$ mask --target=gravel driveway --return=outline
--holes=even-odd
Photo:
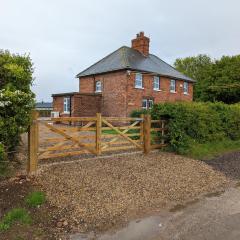
[[[177,204],[181,204],[187,201],[197,198],[203,194],[221,189],[228,182],[224,175],[206,164],[202,162],[179,156],[173,154],[157,152],[146,155],[138,154],[96,159],[92,160],[90,159],[69,164],[53,165],[46,168],[42,172],[39,177],[39,182],[51,203],[63,210],[64,217],[68,219],[70,231],[103,231],[118,226],[125,225],[128,221],[137,217],[152,213],[164,208],[167,209]]]

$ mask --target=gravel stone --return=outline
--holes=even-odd
[[[203,162],[168,153],[158,152],[146,155],[140,154],[119,156],[110,158],[105,158],[83,161],[70,164],[62,164],[50,166],[40,173],[38,180],[43,189],[46,193],[48,199],[53,205],[63,209],[67,209],[65,219],[72,225],[77,225],[78,230],[82,232],[87,231],[103,231],[119,225],[125,224],[130,219],[152,212],[194,199],[204,194],[218,190],[226,185],[228,181],[224,175]]]

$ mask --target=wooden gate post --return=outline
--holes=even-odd
[[[149,114],[145,114],[147,115],[144,115],[144,124],[143,122],[144,126],[144,153],[147,154],[150,152],[151,148],[151,116]]]
[[[28,159],[27,172],[30,174],[36,171],[37,169],[37,163],[38,145],[39,140],[38,137],[38,124],[37,120],[38,116],[39,115],[37,111],[33,111],[32,114],[32,122],[29,129],[28,136]]]
[[[140,123],[140,141],[142,145],[144,141],[144,114],[141,114],[140,117],[142,119]]]
[[[102,126],[102,122],[101,113],[97,113],[96,116],[96,154],[99,155],[101,154],[101,140]]]
[[[165,123],[163,119],[161,122],[161,129],[162,127],[161,134],[161,144],[164,145],[165,141],[164,141],[165,127]]]

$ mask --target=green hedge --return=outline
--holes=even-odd
[[[186,153],[191,144],[219,141],[226,139],[235,140],[240,140],[240,104],[229,105],[221,103],[200,103],[195,102],[189,103],[180,102],[178,103],[166,103],[154,105],[153,109],[150,111],[153,119],[168,119],[168,130],[167,137],[171,149],[179,153]]]
[[[228,139],[231,140],[240,140],[240,104],[229,105],[222,103],[215,103],[185,102],[180,102],[176,103],[163,103],[154,105],[152,110],[149,112],[153,119],[164,119],[168,120],[168,124],[167,141],[169,142],[169,146],[173,151],[184,154],[190,149],[191,145],[197,143],[201,144],[203,143],[214,142]],[[141,113],[146,113],[146,110],[136,110],[130,115],[133,117],[139,117]]]

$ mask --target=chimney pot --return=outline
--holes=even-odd
[[[139,51],[140,52],[144,55],[147,56],[149,55],[149,45],[150,39],[148,37],[144,36],[144,32],[142,30],[141,32],[137,34],[135,39],[132,40],[132,48]]]

